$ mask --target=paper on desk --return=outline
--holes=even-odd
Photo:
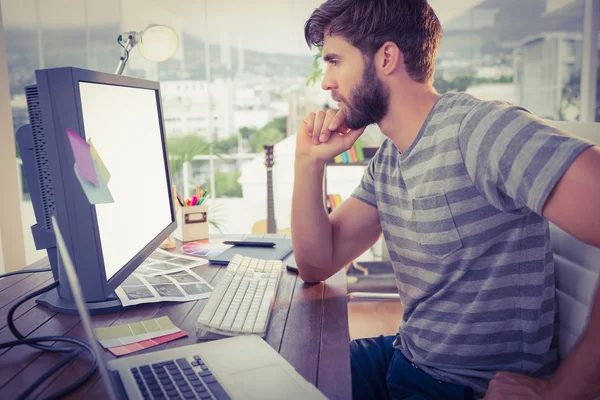
[[[171,301],[184,302],[208,298],[213,291],[213,287],[205,280],[190,269],[209,262],[207,260],[188,257],[164,251],[159,249],[152,254],[142,265],[117,288],[115,292],[124,306],[165,301]]]
[[[182,331],[172,323],[168,316],[163,317],[114,326],[97,328],[93,329],[97,339],[103,347],[107,348],[127,345],[175,333]]]
[[[183,271],[203,265],[210,263],[205,259],[178,254],[163,250],[164,249],[158,249],[148,257],[135,272],[135,273],[147,276],[154,276]]]
[[[77,164],[75,164],[74,168],[76,176],[82,188],[83,189],[90,204],[101,204],[114,203],[114,199],[107,185],[107,183],[99,173],[96,161],[93,161],[94,169],[99,175],[98,181],[99,185],[95,186],[95,185],[89,182],[81,176],[77,167]]]
[[[75,159],[75,168],[78,173],[79,177],[83,178],[95,186],[99,186],[100,184],[98,177],[97,170],[94,165],[90,150],[90,145],[84,139],[80,137],[78,133],[71,129],[67,129],[66,131]]]
[[[96,170],[107,184],[110,180],[111,175],[101,158],[92,142],[91,137],[87,142],[90,147],[90,153],[92,160],[96,162],[97,166],[97,170]]]

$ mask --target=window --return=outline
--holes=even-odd
[[[223,233],[248,233],[256,221],[266,218],[266,170],[264,164],[263,145],[276,143],[274,183],[276,224],[284,228],[290,225],[295,128],[306,113],[320,109],[329,101],[329,94],[322,91],[318,85],[307,86],[314,54],[304,43],[303,26],[309,15],[324,0],[225,0],[221,1],[195,0],[166,1],[154,0],[2,0],[12,106],[15,129],[27,123],[27,111],[23,87],[34,83],[34,69],[62,66],[73,66],[114,73],[122,52],[115,39],[122,31],[141,30],[151,22],[172,26],[179,34],[180,46],[173,58],[161,63],[146,61],[134,48],[124,74],[161,82],[165,122],[172,158],[179,160],[191,158],[189,163],[172,162],[173,179],[182,196],[191,196],[196,183],[211,191],[210,211]],[[546,9],[546,1],[430,0],[442,23],[444,34],[436,66],[436,86],[439,91],[463,90],[488,99],[500,99],[524,106],[543,117],[561,119],[576,119],[582,54],[583,5],[576,0],[553,0],[550,8]],[[29,263],[45,254],[35,250],[27,227],[35,223],[26,185],[23,185],[23,213]],[[340,193],[350,192],[360,179],[360,171],[343,173]],[[573,95],[563,97],[565,90]]]

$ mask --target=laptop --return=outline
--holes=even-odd
[[[245,335],[116,359],[104,364],[103,357],[93,331],[89,313],[85,305],[77,275],[55,218],[51,217],[59,253],[59,260],[63,265],[88,341],[92,347],[98,362],[100,375],[105,384],[108,399],[235,399],[327,399],[314,386],[307,381],[282,357],[262,339],[255,335]]]

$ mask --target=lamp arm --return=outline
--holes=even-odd
[[[135,43],[135,34],[130,32],[127,36],[127,40],[123,48],[123,54],[120,58],[120,60],[116,70],[115,74],[121,75],[124,69],[129,58],[129,54],[130,50],[134,47]],[[121,39],[121,36],[118,38]]]

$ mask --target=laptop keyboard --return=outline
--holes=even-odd
[[[230,399],[225,391],[199,356],[195,354],[191,363],[184,357],[179,359],[131,368],[131,371],[142,394],[144,399],[153,399],[157,400],[166,399],[212,399],[223,400]]]

